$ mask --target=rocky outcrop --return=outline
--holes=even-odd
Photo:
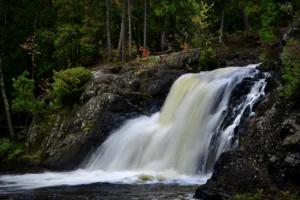
[[[239,66],[243,66],[251,64],[263,62],[259,58],[260,53],[259,48],[255,47],[253,48],[247,48],[244,50],[242,50],[238,53],[232,53],[232,54],[221,52],[217,55],[217,59],[220,67]]]
[[[249,120],[244,129],[240,134],[239,145],[235,150],[222,154],[216,164],[213,173],[212,178],[208,180],[206,184],[199,187],[195,194],[195,198],[210,199],[225,199],[234,194],[249,193],[256,193],[255,190],[264,189],[264,192],[272,195],[274,191],[286,190],[293,193],[298,193],[300,190],[300,135],[300,106],[299,95],[295,94],[293,98],[286,99],[281,96],[282,93],[280,85],[280,81],[283,70],[280,54],[285,43],[291,38],[299,38],[299,32],[297,28],[292,27],[289,31],[284,34],[282,40],[277,44],[278,46],[276,53],[279,55],[274,55],[275,65],[265,65],[260,69],[271,72],[265,92],[267,93],[265,97],[261,103],[257,105],[254,116]],[[231,166],[229,170],[223,169],[227,166]],[[219,184],[221,180],[225,180],[223,184]],[[243,182],[244,178],[248,181]],[[244,186],[249,187],[245,190]],[[237,56],[234,60],[238,60]]]
[[[206,184],[199,187],[195,193],[195,197],[201,199],[225,199],[234,194],[251,193],[261,189],[265,191],[271,190],[275,188],[280,190],[299,191],[300,179],[300,161],[299,157],[300,149],[300,105],[296,102],[284,101],[280,95],[277,82],[275,76],[269,80],[266,90],[268,92],[263,101],[256,107],[255,114],[249,121],[242,135],[240,132],[239,146],[234,150],[222,154],[216,164],[213,173],[212,178],[208,180]]]
[[[216,163],[214,167],[214,171],[212,176],[205,185],[200,186],[197,190],[195,194],[195,198],[199,199],[210,200],[223,199],[227,199],[233,194],[237,192],[240,193],[248,193],[255,192],[259,189],[263,190],[268,188],[272,185],[272,181],[268,177],[266,172],[261,170],[259,166],[249,158],[244,156],[245,152],[241,150],[232,150],[222,154]]]
[[[51,113],[39,118],[35,118],[30,129],[26,145],[28,153],[31,157],[36,159],[31,159],[32,164],[36,164],[41,166],[58,169],[69,169],[78,166],[89,153],[93,152],[106,138],[110,132],[118,128],[125,120],[144,114],[148,115],[159,110],[165,97],[174,81],[181,75],[186,72],[186,65],[191,65],[196,62],[199,56],[199,50],[190,50],[181,52],[170,54],[162,58],[161,56],[150,57],[139,61],[137,60],[124,65],[112,66],[103,68],[93,71],[92,79],[81,96],[79,104],[69,107],[65,107],[56,113]]]

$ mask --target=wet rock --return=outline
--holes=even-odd
[[[298,148],[300,147],[300,132],[296,132],[296,133],[285,138],[283,144],[281,144],[285,147],[289,148],[293,147]]]
[[[221,190],[215,189],[211,189],[206,186],[207,185],[201,185],[196,191],[193,197],[196,199],[205,200],[224,200],[229,199],[232,194]]]
[[[220,67],[237,66],[243,66],[251,64],[260,63],[261,61],[259,58],[260,53],[257,49],[253,48],[255,49],[249,51],[249,49],[242,51],[238,53],[230,54],[222,52],[217,55],[218,62]]]
[[[185,51],[184,51],[172,54],[166,58],[165,64],[168,68],[173,69],[183,69],[187,66],[185,65],[191,65],[197,63],[199,58],[200,52],[196,50],[187,50]]]
[[[201,186],[196,190],[195,197],[201,199],[228,199],[228,197],[235,193],[248,193],[255,192],[259,189],[265,189],[270,188],[273,184],[267,175],[266,171],[265,171],[257,164],[252,160],[244,156],[245,152],[241,150],[234,150],[223,153],[215,164],[212,176],[207,182],[206,184]]]

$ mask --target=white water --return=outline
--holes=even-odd
[[[214,163],[221,153],[231,148],[235,129],[239,124],[243,113],[247,106],[251,108],[260,95],[264,95],[265,79],[258,80],[254,85],[244,101],[234,109],[237,113],[232,123],[221,130],[220,125],[223,119],[224,113],[228,107],[231,91],[246,77],[254,77],[257,72],[255,64],[245,67],[233,67],[220,69],[210,72],[183,75],[175,82],[160,113],[154,114],[150,117],[142,116],[136,119],[130,120],[108,138],[91,157],[83,169],[62,173],[50,173],[0,176],[0,191],[6,189],[28,189],[61,185],[75,185],[102,182],[135,184],[144,183],[154,183],[203,184],[210,176]]]

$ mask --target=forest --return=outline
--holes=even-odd
[[[241,117],[249,116],[249,130],[243,129],[246,134],[232,136],[233,140],[239,141],[239,146],[248,153],[225,153],[217,163],[223,167],[214,167],[224,173],[217,181],[211,179],[195,195],[199,197],[210,187],[243,194],[233,199],[245,199],[243,193],[255,193],[248,199],[298,199],[293,193],[285,192],[286,188],[296,191],[299,187],[299,159],[300,131],[299,127],[300,53],[300,0],[294,0],[48,0],[0,0],[0,173],[7,168],[16,170],[17,166],[41,167],[63,170],[74,169],[104,141],[111,131],[121,126],[125,120],[142,115],[149,115],[160,110],[155,107],[161,107],[174,81],[183,74],[192,72],[197,73],[224,67],[241,66],[261,62],[260,70],[271,74],[271,78],[262,79],[265,74],[248,75],[237,87],[242,91],[234,93],[236,89],[231,87],[233,96],[227,102],[235,105],[245,100],[244,92],[249,93],[247,85],[255,83],[266,84],[267,100],[273,102],[260,105],[253,104],[253,109],[258,107],[258,115],[254,117],[250,111]],[[230,170],[240,175],[244,173],[250,177],[246,183],[234,180]],[[228,106],[232,110],[225,112],[227,123],[235,116],[236,110]],[[247,170],[241,170],[223,163],[228,160],[237,163]],[[274,181],[279,189],[273,192],[273,185],[266,184],[265,178]],[[209,160],[207,166],[211,173],[216,160]],[[261,87],[257,97],[260,102],[265,94]],[[0,199],[2,186],[6,178],[0,175]],[[259,184],[253,178],[253,170],[260,179]],[[214,159],[218,157],[216,149],[211,148]],[[235,131],[246,123],[243,120]],[[141,180],[149,180],[148,176],[144,175]],[[260,183],[268,185],[261,190]],[[243,190],[243,185],[247,185],[247,189]],[[226,122],[219,123],[225,127]],[[217,105],[211,112],[217,110]],[[295,183],[296,187],[289,187]]]
[[[15,126],[17,132],[22,132],[22,127],[26,127],[30,124],[30,120],[35,112],[40,112],[40,108],[30,108],[26,103],[36,102],[44,96],[47,90],[51,88],[54,77],[54,71],[60,71],[80,66],[89,68],[98,63],[126,61],[157,52],[161,52],[170,50],[177,51],[184,49],[184,45],[189,48],[199,48],[203,51],[214,49],[212,43],[225,42],[227,37],[245,34],[252,32],[258,32],[263,45],[266,49],[276,42],[277,31],[283,27],[288,27],[297,15],[300,4],[297,0],[288,1],[280,0],[188,0],[184,1],[176,0],[123,0],[109,0],[105,1],[85,0],[21,0],[1,0],[0,5],[0,29],[1,33],[0,43],[1,73],[2,81],[1,88],[6,91],[1,96],[0,120],[2,136],[6,136],[9,131],[7,121]],[[9,107],[12,117],[7,117],[5,107]],[[19,87],[24,84],[27,86],[20,91]]]
[[[199,61],[203,66],[214,64],[220,48],[232,48],[228,42],[231,38],[238,37],[253,39],[258,43],[261,52],[260,59],[269,66],[276,67],[278,51],[282,51],[279,47],[281,43],[280,36],[283,30],[287,30],[291,27],[299,27],[300,9],[300,0],[143,0],[0,0],[0,84],[1,90],[0,103],[0,158],[7,161],[15,159],[23,150],[29,128],[33,119],[51,113],[55,113],[67,106],[75,106],[86,84],[91,79],[91,72],[97,66],[121,64],[141,58],[198,48],[201,53]],[[300,43],[299,39],[290,39],[283,50],[284,73],[282,77],[282,95],[287,98],[294,96],[300,85]]]

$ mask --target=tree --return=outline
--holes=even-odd
[[[106,17],[107,33],[107,41],[108,55],[110,61],[112,57],[112,49],[111,40],[110,25],[110,0],[106,0],[106,9],[107,7],[106,13]]]
[[[244,3],[243,2],[242,9],[243,13],[243,17],[244,31],[248,31],[250,26],[249,23],[249,17],[246,11],[246,8],[244,7],[246,7]]]
[[[131,59],[132,53],[132,31],[131,16],[131,0],[128,0],[128,20],[129,36],[129,56]]]
[[[217,4],[220,12],[220,27],[219,32],[220,30],[219,39],[219,43],[222,43],[223,42],[224,30],[224,25],[225,13],[225,9],[226,1],[228,0],[214,0],[215,4]]]
[[[144,31],[143,44],[145,50],[147,47],[147,0],[144,0]]]
[[[125,61],[126,55],[125,43],[126,37],[126,26],[125,28],[126,21],[127,5],[128,5],[127,0],[123,0],[122,13],[122,18],[120,34],[118,48],[118,57],[122,59],[122,61]]]
[[[6,115],[7,120],[10,133],[10,137],[13,138],[15,138],[14,130],[13,126],[12,121],[10,110],[10,108],[8,100],[6,93],[6,91],[4,83],[4,77],[3,75],[1,57],[0,58],[0,84],[2,96],[3,100],[5,105]]]
[[[37,49],[37,45],[35,41],[35,32],[33,36],[29,36],[24,44],[21,45],[22,48],[28,51],[28,53],[31,57],[32,67],[32,79],[34,79],[35,75],[36,63],[36,59],[35,59],[37,54],[40,54]]]

